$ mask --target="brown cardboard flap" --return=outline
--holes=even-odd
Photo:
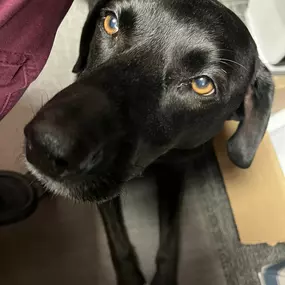
[[[268,134],[266,134],[258,150],[251,168],[245,170],[237,167],[228,159],[226,147],[227,139],[233,134],[237,126],[237,122],[226,122],[223,132],[215,139],[214,144],[219,164],[223,175],[226,188],[239,234],[241,243],[246,244],[251,244],[266,243],[270,245],[274,245],[280,242],[285,242],[285,179],[273,147]]]

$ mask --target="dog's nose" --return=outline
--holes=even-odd
[[[71,163],[70,159],[72,153],[74,149],[75,139],[69,129],[62,127],[58,125],[54,122],[49,120],[36,120],[32,122],[25,127],[24,131],[26,139],[26,147],[27,159],[36,166],[43,169],[43,164],[47,170],[49,174],[53,174],[57,175],[63,172],[69,168]]]

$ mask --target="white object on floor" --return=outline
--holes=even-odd
[[[248,8],[245,15],[247,25],[255,41],[256,41],[261,59],[274,74],[281,73],[285,74],[285,64],[277,66],[276,64],[280,63],[285,57],[285,0],[265,0],[260,3],[260,0],[250,0],[248,4]]]
[[[285,176],[285,109],[271,116],[268,127],[268,131],[270,135],[272,143],[275,149],[279,162]]]

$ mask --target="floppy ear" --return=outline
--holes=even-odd
[[[73,68],[72,72],[74,73],[78,73],[82,72],[85,68],[86,66],[89,53],[90,46],[94,33],[96,27],[96,23],[99,15],[100,15],[100,11],[101,7],[105,1],[94,1],[93,6],[95,7],[89,12],[82,31],[79,50],[79,56],[76,63]],[[91,8],[91,3],[89,7]],[[96,5],[94,3],[97,2]]]
[[[274,84],[270,73],[264,64],[260,63],[260,67],[257,71],[255,79],[249,88],[244,100],[243,104],[239,110],[238,116],[241,120],[237,130],[233,136],[228,140],[228,154],[233,163],[234,163],[241,168],[247,168],[251,165],[258,147],[266,131],[268,122],[270,117],[274,91]]]

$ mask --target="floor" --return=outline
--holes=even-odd
[[[6,227],[0,227],[0,284],[7,285],[60,285],[64,284],[73,285],[116,285],[115,276],[103,227],[95,206],[75,204],[62,198],[43,199],[35,214],[28,219],[20,223]],[[183,233],[181,239],[181,254],[179,278],[179,285],[197,284],[204,285],[226,285],[224,274],[210,234],[206,232],[209,228],[205,219],[205,210],[199,206],[195,198],[185,194],[185,206],[182,211],[182,223]],[[147,279],[151,280],[155,267],[155,255],[158,243],[158,223],[156,209],[157,207],[152,179],[139,179],[128,184],[125,193],[122,197],[127,228],[132,242],[136,249],[141,263],[141,267]],[[235,230],[229,232],[236,237]],[[202,275],[201,272],[208,272]]]
[[[67,284],[71,285],[86,284],[106,285],[114,284],[114,273],[110,261],[109,253],[101,222],[94,207],[87,205],[75,205],[68,201],[58,198],[43,201],[36,214],[29,219],[16,225],[0,229],[0,285],[30,285],[37,284],[46,285],[50,284],[57,285]],[[87,5],[84,0],[76,0],[60,28],[49,60],[44,70],[36,82],[32,84],[20,101],[1,123],[0,128],[1,138],[6,138],[0,140],[0,151],[1,155],[0,168],[20,171],[24,171],[21,157],[23,142],[22,129],[40,106],[58,91],[73,81],[73,76],[70,71],[76,59],[81,28],[87,13]],[[149,200],[152,188],[147,181],[144,185],[136,186],[137,191],[131,196],[126,197],[127,205],[133,205],[133,199],[141,202],[135,207],[129,207],[127,211],[130,234],[136,244],[139,239],[140,235],[147,232],[144,236],[144,241],[138,244],[139,256],[144,256],[142,263],[143,269],[150,279],[153,272],[154,264],[154,255],[157,244],[157,218],[155,212],[155,200]],[[272,128],[272,139],[282,165],[285,170],[285,152],[281,141],[285,141],[285,128]],[[202,266],[208,260],[212,258],[207,252],[207,239],[204,244],[204,260],[195,254],[202,243],[192,235],[191,244],[188,248],[189,256]],[[211,284],[212,274],[201,275],[195,268],[186,268],[193,279],[191,284],[202,284],[202,278],[205,284]],[[215,272],[217,279],[221,278],[219,268],[212,268],[211,272]],[[149,204],[149,209],[147,213],[141,213],[143,204]],[[245,5],[247,1],[236,1],[237,5]],[[72,25],[76,20],[76,26]]]
[[[271,140],[275,149],[278,158],[282,169],[285,176],[285,144],[284,146],[285,138],[285,108],[272,116],[270,122],[269,121],[268,131],[270,132]]]

